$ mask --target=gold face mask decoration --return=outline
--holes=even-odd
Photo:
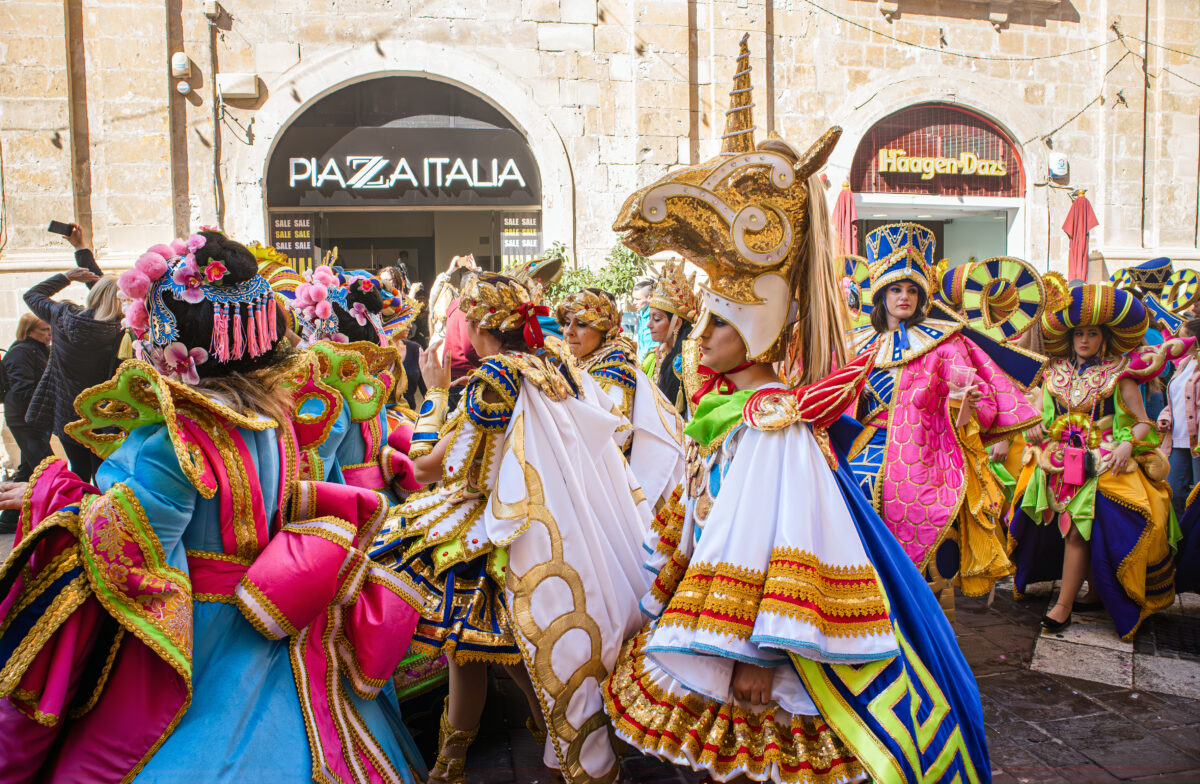
[[[824,164],[842,130],[832,127],[804,153],[777,137],[755,145],[752,112],[748,35],[741,42],[721,154],[708,162],[675,171],[628,197],[613,228],[630,248],[646,256],[671,249],[706,271],[709,280],[701,289],[706,310],[733,325],[745,340],[750,358],[770,362],[782,358],[786,341],[786,327],[796,319],[799,307],[795,299],[802,270],[802,260],[808,229],[808,178]]]

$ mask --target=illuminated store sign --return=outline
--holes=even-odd
[[[920,174],[922,180],[931,180],[937,175],[965,175],[1002,177],[1008,174],[1006,163],[1001,160],[982,159],[970,152],[963,152],[957,158],[909,156],[903,149],[879,149],[877,156],[877,171],[881,173],[901,173]]]
[[[481,163],[477,157],[466,161],[462,158],[428,157],[413,160],[403,157],[394,162],[389,158],[377,155],[348,155],[343,158],[341,165],[335,157],[321,161],[317,158],[289,158],[289,188],[306,187],[321,188],[331,183],[342,189],[450,188],[457,186],[474,189],[503,188],[510,182],[521,188],[526,188],[526,180],[512,157],[503,162],[496,158]]]
[[[320,209],[332,207],[362,207],[367,208],[472,206],[500,208],[541,206],[540,178],[532,153],[522,134],[514,130],[495,128],[442,128],[317,126],[289,128],[271,156],[266,182],[272,209]]]

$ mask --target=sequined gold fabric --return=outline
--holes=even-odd
[[[707,771],[716,781],[727,781],[740,775],[787,784],[831,784],[865,779],[865,773],[859,761],[819,716],[790,715],[773,703],[754,713],[734,704],[717,703],[694,694],[679,698],[660,687],[648,677],[642,649],[646,639],[645,631],[627,643],[610,678],[604,684],[606,707],[617,733],[630,744],[655,757]]]

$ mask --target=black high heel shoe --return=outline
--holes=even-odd
[[[1084,613],[1101,611],[1103,608],[1103,603],[1099,600],[1093,600],[1095,601],[1083,602],[1077,601],[1072,604],[1072,613]]]
[[[1041,620],[1041,625],[1044,630],[1051,633],[1057,633],[1062,631],[1071,625],[1072,619],[1070,615],[1063,621],[1056,621],[1050,617],[1047,612]]]

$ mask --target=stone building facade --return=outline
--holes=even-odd
[[[757,127],[803,146],[835,123],[845,132],[826,170],[831,205],[843,182],[854,191],[862,230],[896,218],[933,221],[950,261],[1008,253],[1050,269],[1065,269],[1067,238],[1061,228],[1075,189],[1085,189],[1099,220],[1090,244],[1112,269],[1161,254],[1187,267],[1199,261],[1200,0],[406,0],[6,0],[0,6],[0,133],[3,245],[0,249],[0,331],[11,336],[24,288],[71,263],[67,244],[44,229],[50,219],[81,222],[103,266],[119,270],[150,245],[205,224],[219,224],[238,239],[290,242],[300,256],[338,245],[347,264],[384,264],[407,258],[412,276],[428,278],[455,253],[472,252],[490,262],[561,241],[579,263],[599,264],[615,241],[610,224],[627,194],[673,167],[706,159],[717,151],[740,37],[749,34]],[[1066,176],[1049,176],[1065,162]]]

